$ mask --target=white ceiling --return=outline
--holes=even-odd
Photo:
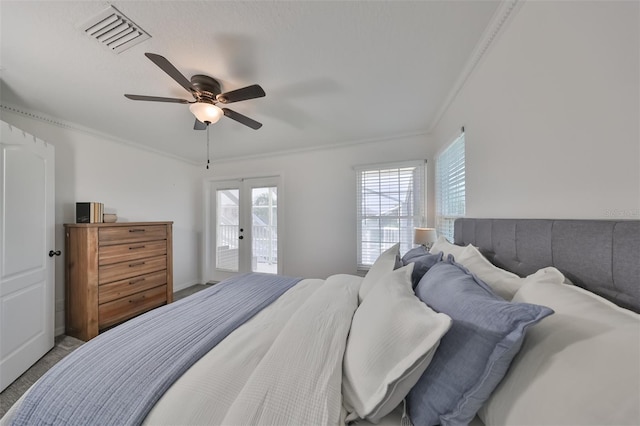
[[[85,128],[201,164],[206,152],[206,132],[193,130],[194,118],[185,104],[128,101],[124,93],[191,99],[189,94],[144,55],[147,51],[163,55],[186,76],[205,73],[221,81],[223,92],[257,83],[263,87],[267,97],[235,103],[227,106],[264,124],[257,132],[225,117],[210,128],[213,159],[249,156],[382,139],[427,132],[448,97],[497,10],[498,1],[247,1],[0,1],[0,99],[4,105],[39,113],[64,123]],[[150,34],[152,38],[116,55],[80,30],[79,25],[111,4]]]

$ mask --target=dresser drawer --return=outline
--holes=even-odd
[[[146,311],[165,304],[167,299],[166,292],[167,291],[166,284],[158,287],[131,295],[127,297],[99,305],[98,310],[99,325],[100,330],[135,316]]]
[[[165,226],[157,225],[131,225],[133,226],[104,227],[99,229],[98,236],[99,245],[109,244],[135,242],[144,241],[158,240],[167,238],[167,230]]]
[[[166,269],[153,273],[113,282],[99,286],[98,303],[101,304],[109,302],[118,299],[162,285],[166,284],[167,280]]]
[[[98,284],[101,285],[111,282],[121,280],[146,274],[153,272],[167,269],[167,260],[166,255],[118,263],[110,265],[99,266],[99,274]]]
[[[167,252],[167,245],[165,240],[159,240],[157,241],[133,242],[126,244],[120,244],[100,247],[98,257],[99,265],[105,265],[138,259],[165,255]]]

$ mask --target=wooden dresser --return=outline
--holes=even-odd
[[[66,334],[86,341],[98,335],[99,331],[124,321],[149,310],[173,301],[172,222],[125,222],[115,223],[65,224],[66,244],[65,258],[66,266]]]

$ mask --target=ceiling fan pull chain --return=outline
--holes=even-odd
[[[206,169],[209,169],[210,157],[210,146],[209,129],[209,125],[207,122],[207,162]]]

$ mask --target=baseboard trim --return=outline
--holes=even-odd
[[[186,282],[177,285],[175,284],[174,283],[173,291],[174,293],[178,291],[183,290],[187,288],[197,284],[202,284],[198,281],[200,280],[194,280]]]

